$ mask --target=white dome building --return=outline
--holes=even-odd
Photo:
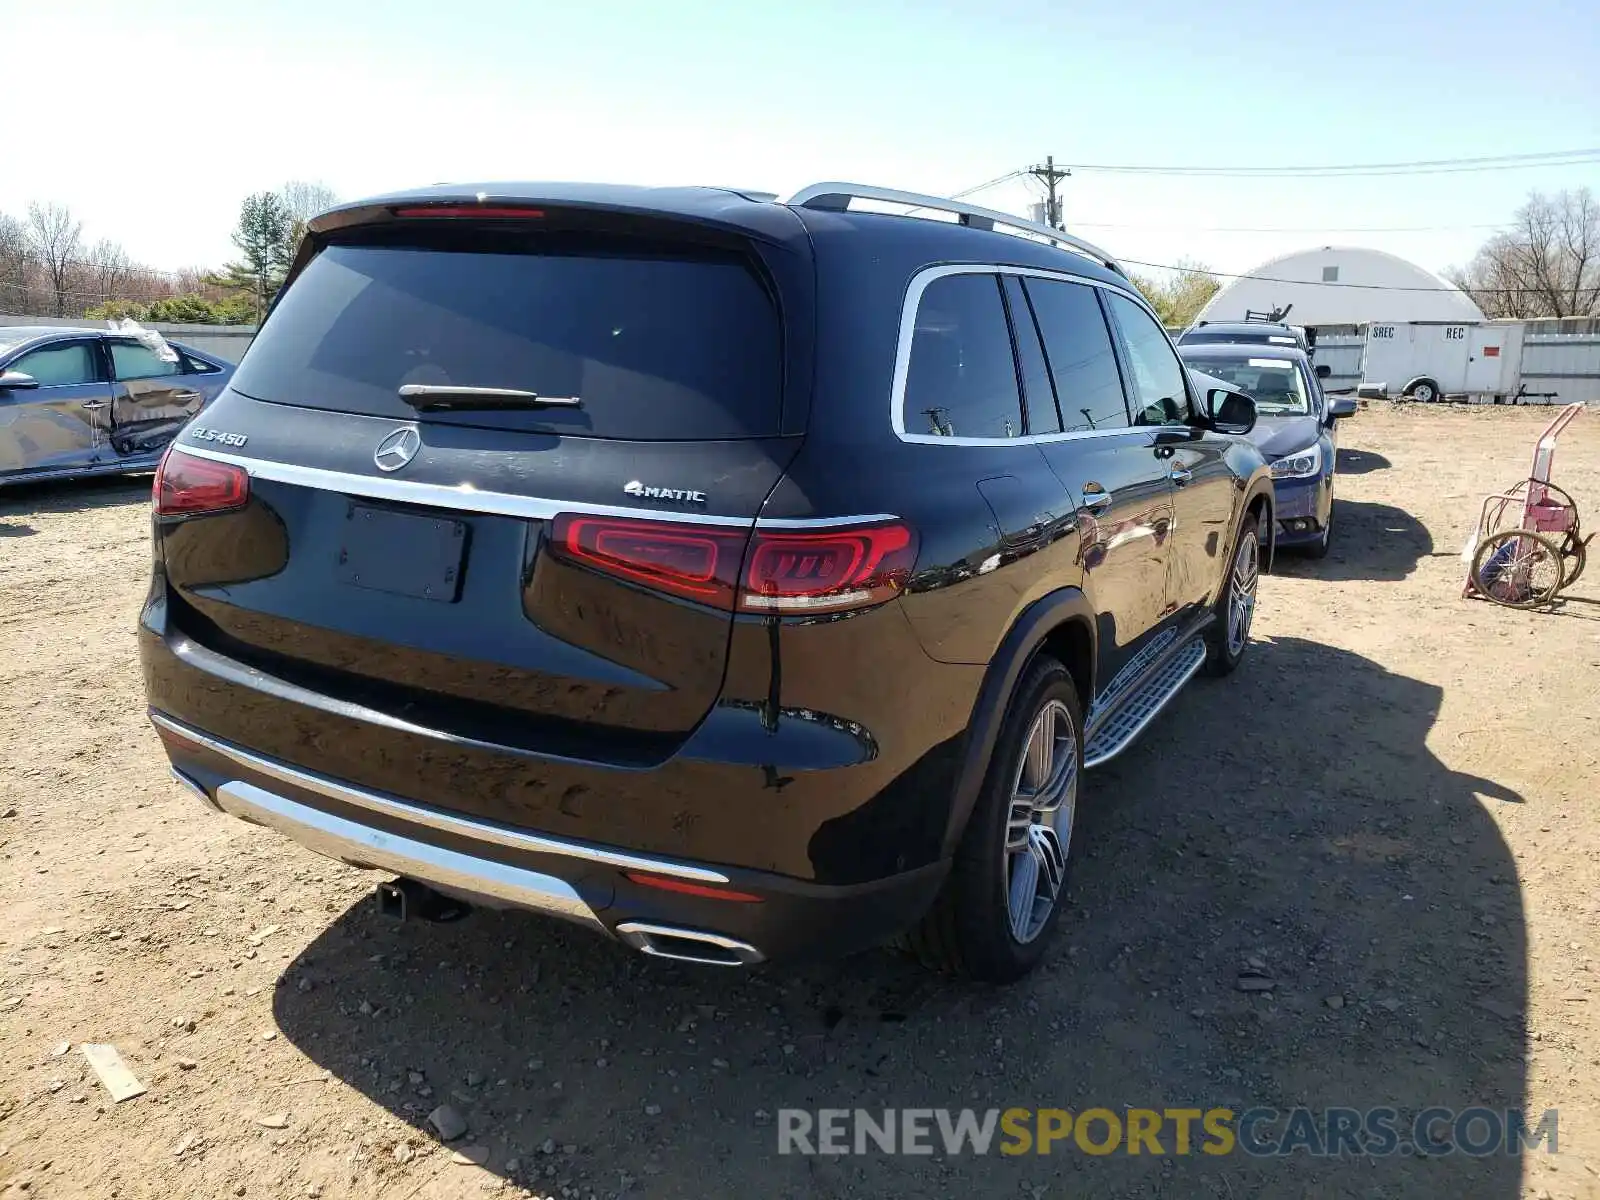
[[[1464,324],[1484,322],[1485,316],[1468,295],[1433,273],[1386,252],[1358,247],[1328,247],[1301,251],[1269,261],[1222,287],[1198,316],[1201,321],[1241,321],[1250,313],[1268,313],[1293,306],[1284,320],[1302,327],[1366,324],[1372,322],[1438,322]]]

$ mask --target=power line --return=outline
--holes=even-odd
[[[1073,164],[1074,170],[1091,172],[1221,177],[1282,178],[1346,176],[1408,175],[1525,169],[1547,166],[1582,165],[1600,161],[1600,147],[1526,154],[1431,160],[1415,160],[1381,163],[1340,164],[1319,166],[1223,166],[1100,164]]]
[[[1027,173],[1024,169],[1016,169],[996,178],[953,193],[949,199],[959,199],[983,191],[1009,181]]]

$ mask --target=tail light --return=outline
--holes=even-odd
[[[508,206],[491,206],[476,204],[430,204],[398,207],[392,211],[397,218],[511,219],[541,219],[545,215],[543,210]]]
[[[891,599],[903,589],[915,560],[918,539],[910,527],[898,521],[797,531],[755,531],[726,526],[691,525],[562,513],[554,519],[551,545],[557,557],[676,596],[726,610],[766,613],[830,613],[866,607]]]
[[[158,467],[153,486],[154,512],[159,516],[187,516],[220,512],[242,507],[249,500],[249,476],[242,468],[189,455],[174,447],[169,447]]]

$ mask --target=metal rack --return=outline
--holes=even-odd
[[[1046,241],[1088,258],[1125,277],[1126,272],[1115,258],[1099,247],[1064,231],[1008,214],[950,199],[886,188],[842,182],[821,182],[802,188],[783,202],[789,205],[814,209],[840,211],[848,209],[852,200],[867,200],[955,214],[961,224],[980,229],[1003,232],[1011,231]]]

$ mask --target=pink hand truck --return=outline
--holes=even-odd
[[[1560,591],[1575,582],[1585,567],[1588,538],[1582,537],[1578,509],[1571,495],[1550,481],[1557,438],[1585,407],[1580,403],[1567,404],[1539,436],[1529,477],[1506,491],[1485,498],[1478,523],[1462,553],[1468,567],[1463,597],[1478,596],[1509,607],[1530,608],[1550,603]]]

